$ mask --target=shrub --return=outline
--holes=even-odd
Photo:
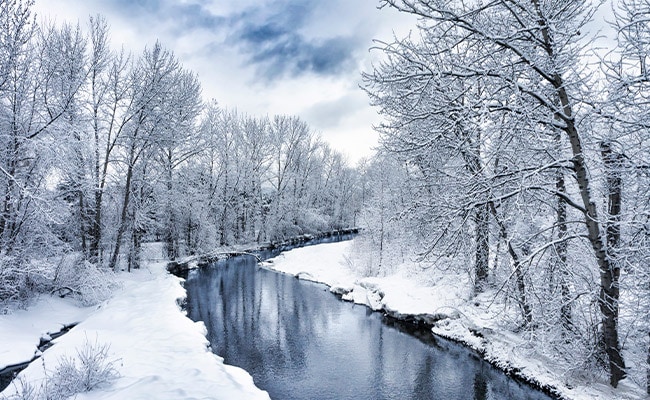
[[[84,306],[89,306],[97,304],[110,297],[113,292],[118,285],[112,271],[98,266],[87,261],[79,254],[73,254],[66,257],[62,260],[56,268],[53,281],[54,290],[65,288]]]
[[[54,400],[62,399],[66,399],[80,393],[87,392],[97,388],[108,386],[120,376],[115,366],[114,361],[109,360],[109,350],[110,346],[106,344],[100,344],[96,341],[92,343],[86,339],[81,349],[77,349],[77,357],[63,357],[60,361],[53,374],[47,378],[46,398]]]
[[[109,344],[99,344],[96,340],[92,344],[87,338],[81,348],[77,350],[76,357],[65,356],[61,358],[53,373],[48,374],[38,387],[34,386],[31,382],[27,382],[24,377],[18,377],[13,383],[16,392],[9,396],[0,396],[0,400],[64,400],[73,397],[77,394],[108,386],[119,377],[114,360],[109,360]]]

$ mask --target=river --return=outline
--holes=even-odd
[[[462,346],[424,332],[409,333],[410,325],[395,321],[365,307],[341,301],[324,286],[260,268],[253,256],[240,256],[189,272],[186,283],[188,316],[196,321],[204,321],[213,352],[224,358],[225,362],[246,369],[252,376],[257,386],[267,391],[273,399],[366,399],[370,400],[391,399],[499,400],[504,399],[549,400],[548,396],[508,377]]]

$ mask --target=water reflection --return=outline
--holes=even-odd
[[[241,257],[190,273],[187,283],[189,317],[205,322],[213,351],[224,358],[226,363],[244,368],[252,375],[257,386],[268,391],[273,399],[465,399],[486,400],[509,399],[550,399],[545,395],[518,384],[456,344],[436,338],[417,339],[392,322],[364,307],[339,301],[322,286],[257,268],[253,257]]]

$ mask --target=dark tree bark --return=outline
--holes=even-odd
[[[475,234],[475,293],[483,292],[487,283],[489,264],[489,209],[487,205],[480,205],[474,211],[474,217],[476,233]]]
[[[131,190],[131,183],[133,175],[134,163],[130,161],[126,173],[125,191],[123,199],[119,225],[115,240],[115,247],[109,263],[109,268],[115,270],[117,265],[117,262],[121,248],[121,244],[126,231],[128,210],[130,202]],[[131,147],[130,159],[133,160],[135,153],[134,147]]]
[[[606,229],[607,243],[604,242],[596,205],[591,193],[591,187],[581,139],[574,115],[572,104],[567,91],[567,85],[560,73],[556,72],[552,75],[547,77],[559,99],[558,110],[554,113],[556,118],[564,123],[563,131],[567,135],[571,147],[573,168],[583,205],[589,241],[592,246],[600,272],[600,288],[599,305],[602,316],[602,331],[603,337],[602,344],[608,358],[610,373],[610,383],[613,387],[617,387],[620,380],[626,377],[625,364],[621,351],[618,335],[619,297],[619,282],[620,270],[609,253],[607,248],[610,243],[610,234],[616,236],[615,232],[610,232],[610,222]],[[548,24],[545,17],[541,11],[539,1],[533,0],[533,4],[540,19],[539,24],[543,40],[543,47],[551,59],[555,59],[554,45],[551,39]],[[620,212],[620,198],[617,200],[611,196],[611,188],[616,184],[607,177],[610,190],[609,207],[611,216],[613,211],[618,216]]]
[[[527,299],[525,278],[523,268],[521,261],[521,257],[514,247],[509,237],[506,225],[504,223],[499,216],[496,207],[493,202],[489,203],[490,210],[498,226],[501,237],[507,245],[508,251],[513,263],[513,273],[515,277],[515,281],[519,295],[518,302],[520,306],[524,323],[524,327],[532,326],[533,321],[532,314],[532,309]]]
[[[561,195],[557,197],[556,223],[558,228],[557,239],[557,244],[554,245],[557,259],[557,271],[553,271],[552,279],[559,278],[559,283],[561,295],[560,318],[564,335],[573,329],[572,306],[571,291],[569,285],[570,278],[567,269],[567,254],[568,244],[566,240],[567,236],[567,203],[565,199],[567,192],[564,172],[562,168],[558,168],[555,173],[555,181],[556,191]],[[561,140],[561,134],[558,132],[555,138],[559,148]]]
[[[603,344],[608,354],[615,354],[613,359],[610,355],[611,381],[612,386],[616,387],[619,381],[626,376],[624,362],[620,353],[620,345],[618,340],[619,290],[620,267],[617,262],[620,242],[620,222],[622,203],[622,185],[621,170],[623,162],[621,154],[614,152],[610,142],[601,142],[601,154],[604,163],[608,204],[606,228],[606,239],[607,245],[605,253],[608,269],[601,271],[601,280],[604,284],[601,289],[600,297],[601,309],[605,317],[603,321]]]
[[[647,380],[646,384],[647,388],[646,389],[648,394],[650,394],[650,331],[649,333],[649,342],[648,346],[646,364],[647,362],[647,371],[646,369]]]

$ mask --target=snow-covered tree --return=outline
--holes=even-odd
[[[619,171],[624,153],[612,146],[613,140],[603,141],[596,121],[606,107],[594,105],[592,101],[601,97],[584,48],[591,43],[586,25],[596,9],[592,2],[567,0],[550,2],[534,0],[457,2],[413,0],[383,0],[381,5],[419,16],[421,38],[400,40],[382,47],[389,61],[366,77],[373,100],[388,115],[388,123],[382,130],[387,148],[409,160],[422,171],[422,182],[447,182],[445,193],[458,193],[448,201],[428,202],[434,219],[446,214],[474,229],[476,277],[482,280],[480,243],[504,243],[512,269],[506,280],[512,280],[526,325],[533,329],[552,314],[560,317],[565,334],[587,335],[591,328],[586,318],[576,325],[572,306],[579,306],[590,315],[592,303],[579,300],[584,290],[596,298],[600,317],[598,332],[587,341],[598,346],[606,356],[612,387],[627,375],[621,344],[619,324],[620,280],[623,257],[621,249],[622,206],[621,187],[624,177]],[[642,39],[625,48],[633,49],[643,72]],[[597,270],[598,281],[585,285],[575,274],[586,275]],[[528,295],[543,296],[545,306],[532,308]],[[462,243],[466,234],[460,229],[454,244]],[[622,23],[626,32],[639,31],[632,24]],[[610,129],[610,139],[621,139],[621,133]],[[542,271],[551,285],[536,278]],[[499,240],[489,238],[491,229]],[[448,221],[443,227],[459,226]],[[435,241],[439,249],[446,244]]]

